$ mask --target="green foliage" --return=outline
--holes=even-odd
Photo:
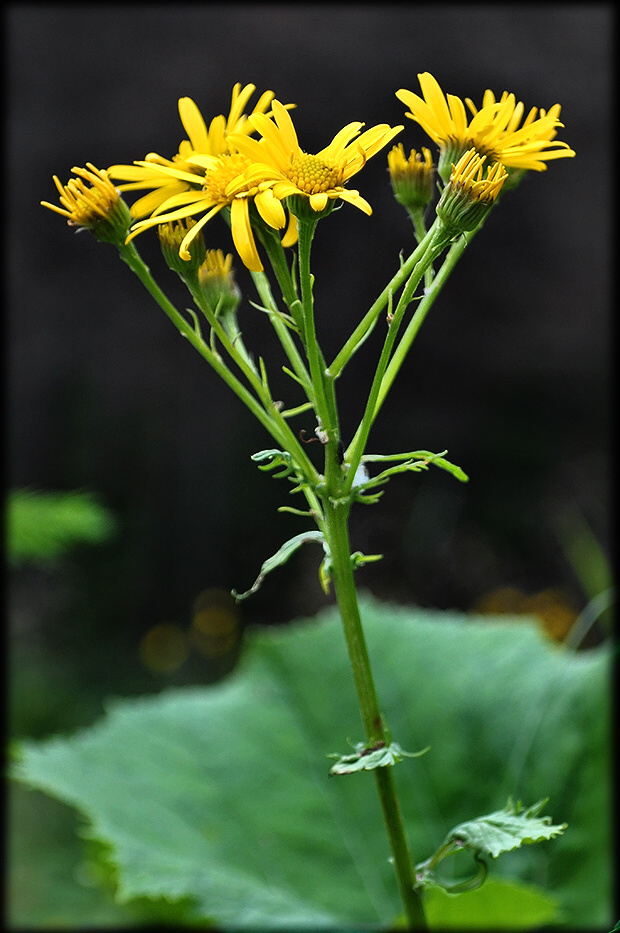
[[[443,843],[431,857],[416,867],[416,876],[421,887],[431,884],[442,886],[451,893],[461,893],[479,888],[485,881],[488,870],[486,858],[496,858],[504,852],[512,851],[524,844],[531,844],[551,839],[561,834],[567,827],[567,823],[552,825],[550,817],[537,816],[548,801],[544,799],[525,810],[519,802],[515,805],[510,797],[507,806],[501,810],[461,823],[449,832]],[[477,866],[476,874],[469,879],[448,885],[443,884],[435,874],[437,866],[446,857],[462,851],[470,851]]]
[[[373,770],[380,767],[392,766],[406,757],[419,757],[428,751],[430,747],[414,753],[404,752],[396,741],[387,745],[380,743],[376,746],[368,748],[362,743],[357,743],[354,753],[342,756],[335,754],[328,755],[328,757],[337,759],[335,764],[331,767],[329,772],[330,776],[350,774],[355,772]]]
[[[43,492],[30,489],[19,489],[9,492],[7,504],[7,548],[10,559],[16,564],[47,561],[65,554],[78,544],[98,544],[106,540],[114,532],[115,522],[110,512],[98,503],[92,494],[84,491],[56,492]]]
[[[517,930],[531,929],[557,920],[557,907],[555,901],[541,890],[521,883],[490,879],[481,887],[473,891],[456,895],[447,893],[440,887],[432,887],[426,892],[424,903],[430,929],[483,930]]]
[[[269,558],[262,564],[260,573],[252,587],[241,595],[233,591],[233,595],[237,601],[242,601],[257,591],[260,587],[265,576],[270,572],[287,562],[292,555],[297,550],[305,543],[315,541],[323,544],[324,551],[327,553],[327,549],[323,533],[319,531],[307,531],[299,534],[286,541],[279,549],[276,553]]]
[[[566,829],[566,824],[552,826],[550,817],[537,817],[548,800],[543,800],[524,810],[519,802],[516,806],[510,799],[507,806],[501,810],[458,825],[449,834],[443,845],[457,844],[463,847],[474,849],[481,854],[496,858],[503,852],[511,851],[524,843],[530,844],[555,837]]]
[[[372,776],[361,772],[342,779],[328,778],[328,750],[352,742],[362,730],[338,613],[330,609],[314,620],[296,623],[285,630],[259,630],[249,637],[241,667],[226,681],[214,687],[166,691],[160,696],[114,702],[100,723],[72,737],[21,743],[13,776],[74,806],[90,821],[89,835],[108,844],[117,869],[119,903],[141,898],[191,899],[193,920],[210,919],[222,927],[374,927],[396,923],[401,908]],[[492,875],[480,889],[455,896],[430,886],[425,893],[431,927],[482,927],[480,911],[494,928],[527,928],[551,919],[554,901],[567,927],[610,928],[609,652],[604,647],[577,655],[547,641],[533,622],[502,617],[501,621],[381,605],[366,598],[361,605],[381,703],[392,732],[404,748],[432,747],[426,755],[397,763],[394,774],[414,858],[427,857],[457,824],[470,823],[476,813],[492,813],[510,795],[528,802],[549,795],[553,815],[570,826],[560,838],[522,847],[493,862]]]

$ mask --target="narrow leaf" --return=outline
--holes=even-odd
[[[266,574],[285,563],[286,563],[293,553],[303,544],[310,541],[322,542],[324,549],[327,552],[325,541],[322,533],[318,531],[309,531],[295,536],[285,542],[277,552],[263,563],[260,573],[252,587],[244,593],[240,594],[233,590],[232,595],[238,601],[244,600],[259,589]]]

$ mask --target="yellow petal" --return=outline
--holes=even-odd
[[[252,271],[263,272],[263,266],[259,258],[249,218],[248,198],[237,198],[231,202],[231,230],[234,244],[245,266]]]
[[[259,213],[265,222],[275,229],[280,229],[286,226],[286,217],[285,212],[280,201],[274,197],[272,190],[269,188],[255,195],[254,202]]]
[[[358,208],[368,215],[372,215],[372,209],[369,203],[364,198],[360,196],[358,191],[346,189],[343,189],[339,194],[340,198]]]
[[[187,260],[191,260],[191,255],[189,251],[189,245],[212,216],[221,209],[221,205],[218,206],[206,214],[194,225],[190,229],[182,241],[179,248],[179,254],[182,259]]]
[[[289,213],[289,221],[287,229],[281,241],[282,246],[285,248],[293,246],[298,240],[298,230],[296,217],[291,213]]]
[[[152,191],[140,198],[131,205],[131,215],[136,218],[143,217],[153,213],[168,197],[180,193],[181,187],[181,183],[179,183],[179,192],[173,185],[169,185],[165,190],[158,188]]]
[[[309,202],[312,209],[317,212],[321,212],[327,205],[328,199],[328,195],[324,191],[319,193],[309,195]]]
[[[192,99],[188,97],[181,97],[178,102],[178,108],[181,121],[189,137],[191,143],[194,150],[201,152],[210,152],[207,129],[203,118],[198,107]]]

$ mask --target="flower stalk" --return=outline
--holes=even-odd
[[[307,539],[322,542],[325,556],[318,575],[326,592],[333,582],[366,741],[359,754],[380,755],[361,769],[373,771],[406,922],[411,930],[427,927],[422,898],[423,878],[416,876],[391,766],[400,760],[381,710],[361,618],[354,573],[357,563],[378,559],[352,553],[348,528],[353,502],[375,503],[382,493],[373,491],[397,472],[426,470],[431,462],[466,482],[466,474],[442,455],[420,449],[406,454],[365,454],[370,431],[422,325],[459,259],[503,191],[508,191],[526,170],[545,171],[547,161],[575,156],[566,143],[555,141],[561,108],[556,103],[549,111],[532,109],[523,121],[524,106],[506,91],[498,98],[487,89],[480,107],[444,92],[432,75],[419,74],[422,97],[404,88],[395,94],[410,111],[405,115],[424,129],[439,148],[438,174],[443,183],[433,222],[427,230],[424,216],[434,196],[435,167],[428,149],[406,155],[400,143],[387,158],[395,198],[411,215],[417,244],[354,328],[328,367],[317,335],[310,250],[318,223],[343,201],[371,216],[371,205],[347,183],[404,128],[380,123],[362,132],[363,122],[350,122],[317,154],[302,150],[288,109],[267,90],[248,115],[243,112],[256,86],[234,85],[228,119],[222,113],[207,126],[193,100],[181,97],[178,113],[188,136],[171,160],[152,153],[130,165],[116,165],[103,172],[88,162],[65,187],[54,177],[62,206],[41,203],[119,249],[119,254],[175,326],[238,397],[280,447],[252,455],[255,461],[296,483],[293,493],[302,493],[309,507],[305,511],[284,505],[280,510],[312,518],[318,529],[293,537],[264,565],[256,584],[238,600],[255,591],[264,575]],[[251,275],[261,304],[278,338],[288,365],[282,368],[303,391],[303,400],[286,409],[272,398],[266,363],[246,349],[236,317],[241,295],[231,274],[232,255],[206,250],[202,230],[217,215],[225,220],[239,256]],[[359,424],[344,453],[335,383],[387,310],[387,327]],[[166,264],[181,277],[209,328],[208,341],[203,338],[198,315],[190,309],[191,322],[167,299],[133,245],[135,236],[157,227]],[[324,453],[323,473],[314,465],[290,419],[312,411],[316,420],[315,433]],[[276,301],[256,243],[264,250],[281,293]],[[119,191],[151,189],[128,209]],[[297,244],[297,276],[289,268],[284,249]],[[394,463],[370,478],[365,463]],[[415,301],[416,307],[407,324],[404,316]]]

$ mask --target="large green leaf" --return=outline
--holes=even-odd
[[[337,612],[329,610],[315,620],[250,635],[240,669],[219,686],[169,691],[160,696],[114,702],[101,723],[72,737],[23,744],[14,775],[77,807],[92,822],[91,835],[109,844],[118,867],[119,900],[143,896],[193,899],[195,917],[209,917],[222,926],[371,926],[391,923],[401,912],[372,775],[367,772],[329,778],[330,753],[347,753],[363,736]],[[425,756],[400,760],[394,771],[415,861],[429,857],[454,826],[502,807],[510,795],[528,805],[549,796],[546,814],[570,825],[563,836],[503,855],[489,866],[497,882],[510,876],[530,887],[537,884],[558,901],[567,926],[610,927],[609,654],[602,648],[576,655],[547,641],[533,622],[502,617],[501,621],[387,606],[364,598],[363,617],[379,695],[395,741],[411,752],[432,746]]]
[[[476,930],[493,930],[533,929],[553,921],[558,917],[555,905],[550,897],[536,888],[514,882],[490,879],[482,887],[464,894],[452,895],[437,887],[430,888],[426,900],[426,910],[429,927],[439,929]]]

